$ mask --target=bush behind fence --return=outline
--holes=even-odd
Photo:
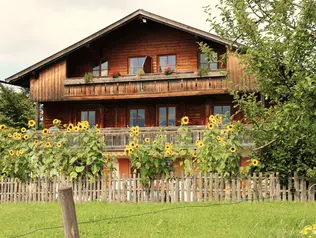
[[[0,200],[1,204],[5,203],[24,202],[28,203],[39,202],[53,202],[58,201],[58,189],[68,186],[72,187],[75,202],[97,201],[112,202],[165,202],[169,203],[182,202],[223,201],[271,201],[275,200],[282,201],[298,201],[303,202],[307,201],[314,202],[316,197],[316,193],[315,184],[310,184],[302,177],[296,176],[289,178],[286,185],[281,185],[278,174],[263,174],[261,173],[242,178],[226,178],[216,174],[205,174],[207,173],[194,176],[178,176],[171,173],[170,178],[166,179],[161,178],[153,181],[147,186],[143,186],[140,182],[140,177],[135,175],[129,178],[113,176],[105,176],[95,177],[94,181],[87,179],[80,179],[71,181],[66,178],[60,177],[49,179],[44,178],[22,182],[15,179],[4,179],[0,180]]]

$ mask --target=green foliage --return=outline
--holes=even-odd
[[[54,126],[51,130],[43,129],[41,134],[35,131],[34,127],[35,121],[29,121],[29,129],[23,128],[19,130],[1,125],[0,130],[0,177],[6,177],[17,178],[23,180],[30,178],[43,177],[52,177],[62,175],[67,176],[72,179],[79,177],[86,176],[92,179],[94,175],[103,173],[104,165],[110,172],[114,169],[111,156],[104,154],[105,149],[104,138],[99,138],[100,131],[95,127],[91,128],[87,122],[80,122],[75,126],[71,124],[67,125],[67,130],[61,130],[60,120],[54,119]]]
[[[263,97],[260,99],[258,94],[251,94],[243,95],[239,93],[234,93],[236,102],[240,110],[244,112],[245,120],[253,125],[247,130],[256,146],[253,151],[253,157],[259,159],[261,165],[255,170],[279,172],[283,178],[294,172],[300,175],[305,175],[311,180],[316,180],[316,152],[315,148],[316,140],[316,105],[315,101],[316,93],[315,87],[316,83],[316,13],[316,0],[303,0],[299,2],[292,0],[253,1],[241,0],[221,0],[217,8],[220,12],[220,20],[211,16],[210,7],[206,7],[205,12],[210,13],[209,19],[213,29],[221,36],[232,40],[232,45],[238,41],[245,45],[241,51],[237,51],[237,55],[245,66],[248,75],[255,75],[257,87]]]
[[[200,77],[203,76],[207,75],[210,71],[210,69],[208,67],[202,66],[200,68],[199,66],[198,73],[198,74]]]
[[[28,91],[23,89],[22,91],[16,91],[12,88],[6,87],[0,84],[0,124],[4,124],[8,126],[17,128],[26,127],[29,119],[35,119],[35,108],[33,103],[29,100]]]
[[[91,82],[94,76],[92,72],[87,72],[89,73],[85,73],[84,76],[85,83],[87,83]]]
[[[131,127],[131,135],[132,141],[125,149],[126,154],[130,156],[131,163],[132,167],[137,171],[138,170],[141,176],[141,183],[145,185],[149,184],[150,181],[161,176],[168,178],[169,174],[173,169],[172,162],[176,160],[176,155],[173,151],[173,145],[167,142],[167,137],[163,131],[157,135],[154,141],[150,141],[150,138],[145,138],[144,141],[141,141],[138,127]]]

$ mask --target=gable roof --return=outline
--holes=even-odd
[[[105,34],[111,32],[116,29],[126,24],[134,19],[138,17],[143,17],[147,19],[178,29],[203,38],[209,40],[225,45],[228,45],[232,43],[232,41],[222,38],[214,34],[204,31],[198,29],[166,18],[146,11],[142,9],[140,9],[123,18],[110,25],[95,33],[72,45],[50,56],[27,68],[5,79],[7,82],[12,83],[45,66],[63,57],[68,54],[97,39],[101,37]]]

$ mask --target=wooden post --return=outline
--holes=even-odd
[[[64,227],[64,232],[65,238],[79,238],[79,234],[76,216],[75,208],[74,204],[72,188],[68,187],[69,188],[65,188],[59,189],[59,196],[62,214]]]
[[[37,102],[35,104],[35,128],[38,129],[39,129],[40,119],[40,104],[41,103]]]

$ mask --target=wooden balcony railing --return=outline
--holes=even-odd
[[[171,75],[157,74],[151,74],[139,77],[135,76],[132,76],[115,79],[109,78],[96,78],[91,80],[91,82],[86,83],[83,78],[69,78],[64,81],[64,95],[66,100],[94,100],[117,99],[144,98],[169,97],[174,96],[190,96],[197,95],[220,94],[227,93],[231,87],[226,76],[226,70],[223,71],[213,71],[203,76],[199,76],[193,72],[189,73],[179,73]]]
[[[106,144],[109,151],[122,150],[130,143],[132,139],[130,136],[130,128],[107,128],[105,129],[101,129],[101,132],[105,137]],[[146,138],[150,138],[151,141],[153,141],[159,133],[162,128],[160,127],[145,127],[140,129],[140,136],[143,141]],[[203,131],[205,130],[205,126],[190,126],[191,136],[190,134],[191,140],[191,146],[194,147],[196,140],[201,140],[203,137]],[[178,127],[164,127],[163,130],[167,137],[167,141],[171,143],[175,143],[178,132]],[[252,145],[252,141],[248,138],[242,138],[242,147],[246,147]]]

